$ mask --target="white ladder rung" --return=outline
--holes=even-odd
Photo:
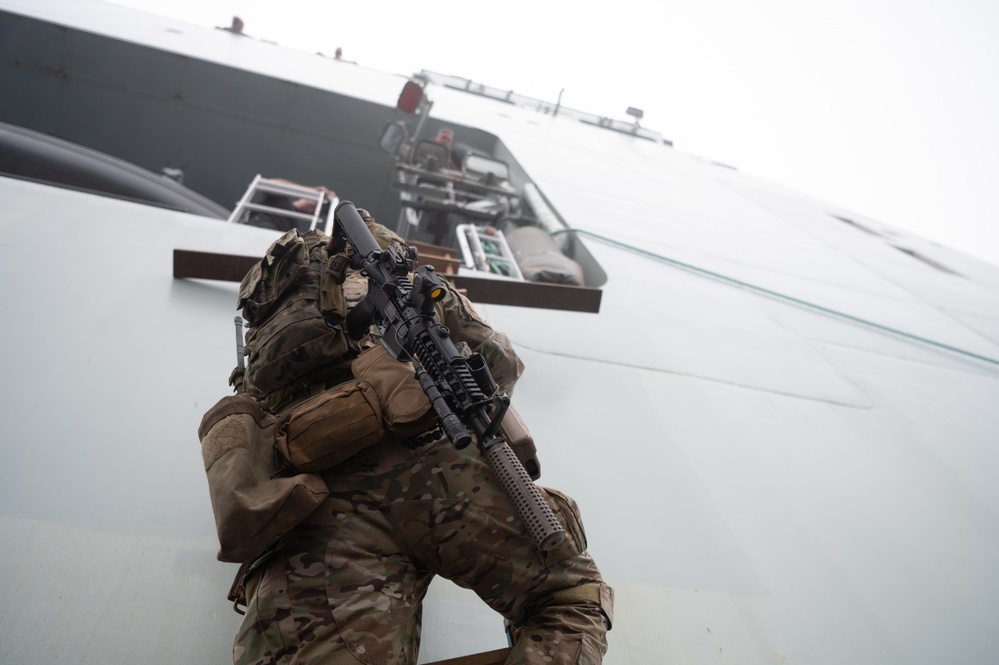
[[[523,275],[509,246],[502,231],[494,229],[489,233],[474,224],[460,224],[455,227],[465,266],[478,271],[497,274],[523,281]]]
[[[256,211],[271,212],[277,213],[290,218],[310,220],[314,218],[314,214],[304,213],[260,204],[252,203],[246,203],[243,209]]]
[[[309,220],[311,229],[316,229],[320,217],[325,196],[323,191],[310,187],[302,186],[265,178],[257,174],[236,206],[228,219],[228,223],[244,223],[243,216],[248,211],[259,211],[292,219]],[[315,207],[314,212],[310,214],[251,202],[257,192],[279,195],[297,199],[311,199],[315,201]]]

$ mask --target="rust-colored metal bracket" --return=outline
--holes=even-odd
[[[484,304],[491,304],[593,313],[599,312],[602,293],[600,289],[578,286],[481,278],[462,275],[446,275],[447,279],[457,288],[463,290],[471,301]],[[173,272],[175,278],[205,279],[238,282],[260,258],[246,256],[175,249]]]

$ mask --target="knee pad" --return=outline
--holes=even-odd
[[[559,606],[564,605],[573,605],[583,602],[589,602],[599,607],[607,622],[607,631],[611,628],[613,621],[614,592],[612,587],[600,582],[593,582],[563,589],[553,593],[551,605]]]

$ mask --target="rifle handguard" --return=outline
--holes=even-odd
[[[352,203],[343,200],[334,211],[336,235],[344,238],[355,250],[350,265],[362,270],[369,280],[368,299],[372,307],[371,315],[382,334],[382,342],[396,360],[413,360],[420,383],[435,409],[449,438],[458,449],[471,442],[470,429],[478,436],[480,449],[540,550],[547,552],[558,546],[565,539],[565,531],[505,439],[494,436],[508,401],[503,395],[500,410],[492,420],[488,413],[495,400],[487,398],[496,386],[483,359],[476,355],[466,360],[455,347],[446,328],[434,319],[434,303],[445,292],[431,266],[420,266],[411,285],[406,276],[412,268],[413,253],[406,257],[392,251],[382,251]]]
[[[565,537],[564,529],[543,497],[539,489],[531,480],[527,472],[508,444],[504,441],[487,447],[483,452],[488,463],[494,472],[524,523],[528,532],[536,541],[541,551],[548,552],[561,544]]]

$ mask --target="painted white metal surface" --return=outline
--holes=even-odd
[[[499,135],[570,226],[947,347],[936,346],[705,276],[592,237],[582,239],[608,276],[599,315],[494,306],[480,308],[493,325],[509,334],[528,368],[513,397],[541,448],[545,482],[576,497],[584,513],[591,551],[617,592],[617,615],[606,663],[990,663],[999,647],[999,487],[999,269],[823,202],[655,144],[437,88],[435,115]],[[221,395],[234,361],[231,326],[236,285],[172,279],[173,248],[259,255],[275,233],[4,179],[0,181],[0,292],[4,434],[0,486],[0,659],[10,663],[225,662],[238,619],[224,599],[234,567],[214,561],[214,530],[196,437],[200,415]],[[503,646],[500,620],[468,593],[441,583],[427,602],[423,662]],[[961,274],[946,273],[897,249],[898,244]],[[845,217],[878,233],[867,233],[833,216]]]

